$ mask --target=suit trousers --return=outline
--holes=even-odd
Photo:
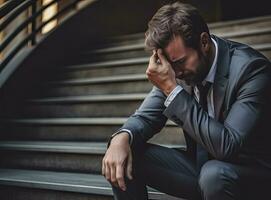
[[[133,180],[125,179],[126,185],[126,192],[112,185],[115,200],[145,200],[149,199],[146,186],[149,186],[167,194],[177,197],[194,200],[202,199],[209,200],[225,200],[270,199],[269,192],[271,188],[271,169],[266,168],[253,163],[232,163],[216,160],[208,160],[197,172],[196,162],[187,155],[185,151],[161,146],[148,143],[138,155],[133,151]]]

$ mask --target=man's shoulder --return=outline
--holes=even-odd
[[[229,74],[239,74],[249,68],[253,69],[262,66],[269,68],[271,67],[271,64],[268,58],[267,58],[262,54],[261,53],[250,46],[249,45],[233,41],[223,39],[223,43],[227,46],[229,54]]]
[[[219,37],[215,35],[212,35],[212,36],[216,41],[218,44],[218,48],[220,53],[222,52],[219,50],[223,49],[223,53],[227,52],[228,50],[230,57],[231,61],[235,61],[247,63],[256,59],[264,59],[268,62],[268,58],[267,58],[261,53],[252,47],[246,44],[235,41],[230,40]]]

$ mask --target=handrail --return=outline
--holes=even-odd
[[[34,32],[33,32],[25,38],[18,44],[15,47],[5,59],[1,64],[0,62],[0,70],[4,68],[4,67],[19,51],[23,46],[27,44],[27,42],[31,40],[36,34],[37,32],[41,31],[42,28],[47,24],[58,17],[63,13],[70,9],[71,7],[75,6],[78,0],[74,0],[73,2],[67,5],[50,18],[46,21],[42,23],[39,27],[36,28]],[[60,0],[55,0],[58,1]]]
[[[0,10],[0,18],[4,17],[6,15],[12,10],[24,1],[25,0],[10,0],[6,2],[1,5]]]
[[[37,0],[10,0],[0,7],[0,16],[5,16],[4,20],[0,23],[0,31],[4,30],[15,18],[28,9],[32,6],[32,15],[25,20],[18,26],[9,34],[3,40],[0,45],[0,52],[2,52],[15,38],[21,31],[28,27],[29,24],[32,24],[31,28],[31,32],[27,34],[27,36],[21,39],[9,52],[4,58],[0,65],[0,72],[4,68],[21,49],[30,42],[33,47],[36,43],[36,36],[46,24],[57,18],[66,12],[74,8],[77,3],[83,0],[74,0],[70,2],[66,5],[53,16],[49,19],[45,21],[40,25],[36,28],[36,20],[43,12],[46,9],[52,5],[60,1],[61,0],[53,0],[49,3],[41,7],[37,10]]]
[[[61,0],[55,0],[51,2],[44,6],[30,17],[18,26],[14,31],[13,33],[12,31],[2,43],[0,46],[0,53],[13,39],[14,38],[24,29],[26,28],[28,24],[34,20],[47,8],[53,4]],[[37,0],[33,0],[35,1]]]
[[[27,0],[23,2],[20,6],[13,8],[14,9],[10,11],[7,15],[5,19],[0,25],[0,31],[1,31],[5,28],[6,28],[8,24],[9,24],[19,15],[27,9],[25,8],[27,8],[32,5],[34,1],[37,1],[35,0]]]

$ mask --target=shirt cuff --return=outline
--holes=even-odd
[[[179,85],[178,85],[174,88],[173,92],[172,90],[171,92],[168,96],[164,103],[164,104],[167,108],[169,105],[174,99],[177,95],[178,94],[183,90],[183,89],[184,88]]]
[[[120,133],[124,132],[128,134],[129,136],[129,141],[130,147],[133,141],[133,135],[131,131],[127,129],[121,129],[119,130],[112,135],[111,136],[110,141],[111,141],[113,137],[114,137]],[[109,144],[108,145],[109,147]]]

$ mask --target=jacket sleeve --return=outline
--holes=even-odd
[[[208,113],[204,111],[194,98],[184,91],[180,92],[177,96],[165,110],[164,113],[169,119],[182,126],[186,133],[190,135],[196,142],[201,144],[214,158],[221,160],[230,160],[236,156],[254,129],[259,123],[262,118],[265,107],[269,102],[268,101],[270,90],[270,62],[264,65],[255,65],[255,62],[249,66],[245,67],[237,80],[235,87],[236,87],[236,95],[234,96],[235,100],[230,109],[224,122],[220,122],[208,116]]]
[[[155,134],[159,132],[164,126],[168,118],[162,113],[165,109],[164,103],[166,98],[166,96],[162,93],[160,89],[154,87],[151,91],[147,96],[139,108],[137,109],[133,115],[132,114],[120,129],[126,129],[130,130],[133,136],[132,145],[131,143],[132,148],[139,148],[148,140]]]

